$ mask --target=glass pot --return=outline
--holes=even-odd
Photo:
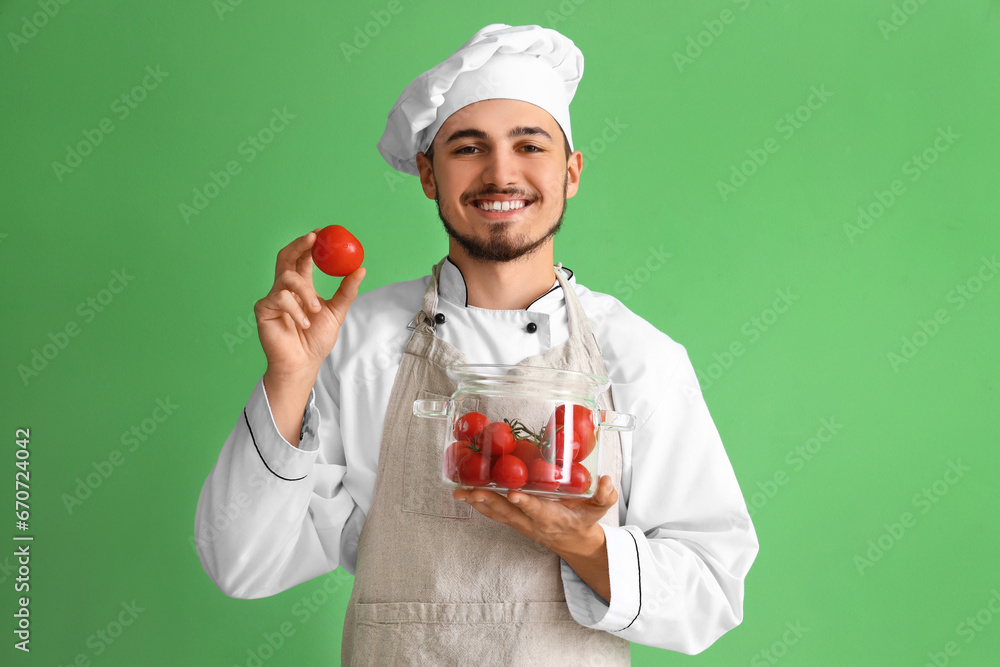
[[[482,488],[505,494],[511,489],[551,498],[592,497],[601,474],[601,433],[610,430],[633,430],[636,419],[631,415],[601,409],[596,398],[612,385],[608,378],[579,372],[537,367],[477,364],[460,364],[446,367],[448,375],[457,382],[457,389],[449,400],[415,400],[412,411],[419,417],[448,420],[440,446],[443,482],[453,487]]]

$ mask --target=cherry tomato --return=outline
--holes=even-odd
[[[458,469],[459,480],[462,484],[470,486],[486,486],[490,481],[490,468],[491,460],[486,456],[481,453],[476,452],[466,456],[459,462]]]
[[[458,474],[458,468],[460,463],[464,457],[475,452],[471,444],[466,441],[455,441],[445,450],[443,471],[446,478],[455,482],[459,481]]]
[[[519,439],[515,441],[515,446],[512,454],[520,459],[526,464],[530,464],[532,461],[541,457],[541,452],[536,444],[530,440]]]
[[[585,494],[591,487],[592,477],[588,469],[580,463],[573,462],[570,473],[570,480],[562,485],[559,490],[569,493],[578,494]]]
[[[560,487],[562,472],[558,466],[543,459],[539,458],[531,462],[528,469],[528,477],[527,488],[532,489],[546,491],[554,491]]]
[[[572,417],[572,422],[567,422],[566,415],[566,404],[561,404],[555,410],[546,427],[546,433],[554,432],[557,437],[560,433],[572,431],[573,461],[582,461],[593,451],[597,442],[596,428],[592,411],[581,405],[573,404]],[[560,455],[560,449],[556,442],[556,455]]]
[[[318,268],[328,275],[341,277],[349,275],[360,267],[364,258],[364,250],[358,239],[343,227],[339,225],[330,225],[317,232],[317,237],[312,248],[312,258]]]
[[[526,464],[520,459],[512,455],[501,455],[493,465],[491,472],[491,478],[498,486],[510,489],[518,489],[524,486],[528,478],[528,469]]]
[[[491,458],[496,458],[502,455],[512,453],[515,447],[515,440],[510,425],[505,422],[501,421],[487,424],[480,435],[477,443],[480,449],[483,453]]]
[[[567,447],[565,444],[565,435],[562,430],[558,430],[553,435],[551,431],[546,432],[547,436],[542,448],[541,455],[547,460],[552,461],[561,467],[566,457],[567,451]],[[579,443],[574,439],[570,446],[571,450],[570,457],[573,458],[579,453]]]
[[[454,433],[456,440],[464,440],[472,442],[477,438],[489,422],[488,418],[484,415],[478,412],[470,412],[463,415],[456,420],[454,426]]]

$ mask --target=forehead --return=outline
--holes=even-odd
[[[512,99],[492,99],[476,102],[466,106],[452,114],[442,125],[435,138],[434,143],[447,140],[448,136],[458,131],[472,129],[483,131],[492,137],[506,136],[514,128],[528,126],[537,126],[547,131],[554,139],[562,135],[561,128],[552,116],[542,108],[530,103]]]

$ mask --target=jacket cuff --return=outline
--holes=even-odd
[[[592,590],[572,569],[565,561],[561,561],[562,576],[567,603],[572,616],[580,624],[594,629],[615,633],[629,628],[638,616],[641,607],[640,592],[640,571],[637,538],[625,527],[611,527],[601,524],[606,536],[611,594],[610,605]]]
[[[299,446],[295,447],[286,441],[279,432],[273,418],[263,383],[262,377],[252,392],[242,417],[249,429],[252,442],[264,466],[275,476],[288,481],[297,481],[305,478],[315,462],[318,452],[318,442],[316,436],[319,418],[314,402],[314,391],[311,391],[304,414]]]

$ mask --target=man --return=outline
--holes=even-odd
[[[582,74],[583,56],[571,41],[551,29],[497,25],[486,26],[453,55],[409,84],[392,111],[378,149],[395,168],[418,174],[425,196],[434,199],[449,237],[448,255],[423,279],[386,286],[356,298],[365,269],[347,276],[329,301],[314,293],[310,255],[314,232],[295,240],[278,254],[274,286],[254,309],[268,368],[252,394],[201,493],[196,520],[196,538],[228,507],[229,527],[196,543],[205,571],[226,594],[246,599],[271,595],[341,566],[356,574],[344,630],[344,664],[585,664],[597,654],[605,664],[629,664],[628,640],[694,654],[742,621],[743,581],[758,549],[757,540],[736,480],[684,349],[607,295],[590,292],[553,260],[553,240],[567,202],[579,189],[582,155],[573,149],[568,107]],[[603,476],[592,499],[555,502],[523,493],[457,489],[450,495],[439,479],[442,433],[411,415],[412,401],[454,392],[445,366],[466,361],[565,368],[608,376],[614,383],[601,405],[637,416],[636,432],[604,441]]]

